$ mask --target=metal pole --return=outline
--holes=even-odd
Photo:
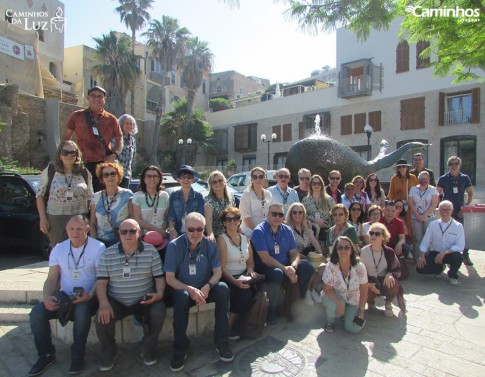
[[[268,169],[270,169],[270,142],[268,139],[267,144],[268,148],[268,152],[267,161]]]

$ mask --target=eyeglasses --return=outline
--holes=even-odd
[[[104,178],[111,177],[109,176],[113,177],[117,175],[117,172],[115,171],[111,171],[113,172],[103,172],[102,175]]]
[[[259,179],[260,180],[264,179],[264,175],[263,174],[261,175],[252,175],[252,179],[255,180]]]
[[[357,180],[353,182],[355,183],[353,184],[363,184],[363,181],[359,180]]]
[[[180,174],[179,179],[183,180],[186,179],[192,179],[195,177],[192,175],[187,174],[185,175],[181,175]]]
[[[337,248],[338,251],[342,251],[343,250],[347,251],[351,250],[351,246],[347,245],[338,245]]]
[[[382,235],[382,234],[381,232],[369,231],[369,235],[372,236],[376,235],[374,236],[378,237]]]
[[[187,230],[189,233],[198,232],[200,233],[204,231],[204,228],[200,227],[195,228],[193,227],[189,228],[187,228]]]
[[[223,222],[229,223],[232,222],[236,223],[240,221],[240,216],[236,216],[234,217],[225,217],[223,220]]]
[[[283,175],[279,174],[278,177],[278,178],[283,179],[289,179],[290,178],[289,175]]]
[[[66,156],[70,155],[73,156],[77,156],[78,154],[79,153],[75,150],[63,150],[65,149],[61,150],[60,152],[62,156]]]
[[[314,181],[310,183],[312,184],[310,185],[315,186],[322,186],[322,183],[319,181]]]
[[[374,211],[369,214],[370,217],[375,216],[379,215],[378,216],[380,217],[381,216],[381,212],[377,210]]]
[[[310,180],[310,177],[300,177],[297,179],[302,180],[308,180],[306,181]]]
[[[299,210],[292,210],[292,214],[295,215],[302,215],[304,212],[305,211]]]
[[[106,96],[102,95],[98,95],[90,94],[89,97],[90,97],[97,100],[102,99]]]
[[[359,207],[354,207],[350,210],[353,211],[357,211],[361,212],[363,210]]]
[[[338,177],[329,177],[330,180],[339,180],[342,178]]]
[[[159,175],[157,174],[145,174],[145,178],[150,179],[155,179],[159,178]]]
[[[136,229],[120,229],[119,232],[122,235],[127,235],[129,233],[130,235],[134,235],[136,234],[138,230]]]
[[[396,205],[395,208],[397,209],[401,209],[404,207],[401,205]]]
[[[333,213],[332,216],[337,217],[345,216],[345,213]]]
[[[224,183],[224,180],[223,179],[219,179],[217,180],[213,180],[212,183],[213,185],[216,184]]]
[[[456,162],[451,162],[447,165],[450,166],[458,166],[460,164],[457,160]]]
[[[378,182],[378,179],[376,178],[371,178],[370,177],[369,182]]]
[[[282,218],[284,217],[284,213],[276,212],[271,212],[271,214],[273,217],[277,217]]]

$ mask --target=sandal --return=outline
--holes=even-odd
[[[334,324],[332,323],[326,323],[324,329],[325,332],[329,333],[333,333],[334,331]]]

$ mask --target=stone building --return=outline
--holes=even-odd
[[[225,71],[211,74],[210,81],[210,98],[224,98],[230,101],[241,98],[246,97],[250,94],[254,94],[260,91],[260,95],[269,87],[269,80],[250,76],[245,76],[235,71],[231,70],[232,71]]]

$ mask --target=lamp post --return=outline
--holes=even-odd
[[[270,143],[274,142],[278,136],[274,133],[271,134],[271,138],[270,140],[266,140],[266,135],[264,134],[261,135],[261,139],[263,143],[267,143],[268,148],[267,157],[267,161],[268,169],[270,169]]]
[[[372,135],[373,131],[373,127],[371,125],[367,124],[364,126],[364,130],[367,135],[367,147],[368,145],[367,154],[367,161],[370,161],[371,157],[370,139]]]
[[[184,165],[185,163],[187,152],[187,150],[188,146],[192,144],[192,140],[193,139],[189,138],[185,141],[185,143],[183,139],[179,139],[178,142],[179,145],[184,148],[184,150],[182,156],[182,164],[180,165]]]

